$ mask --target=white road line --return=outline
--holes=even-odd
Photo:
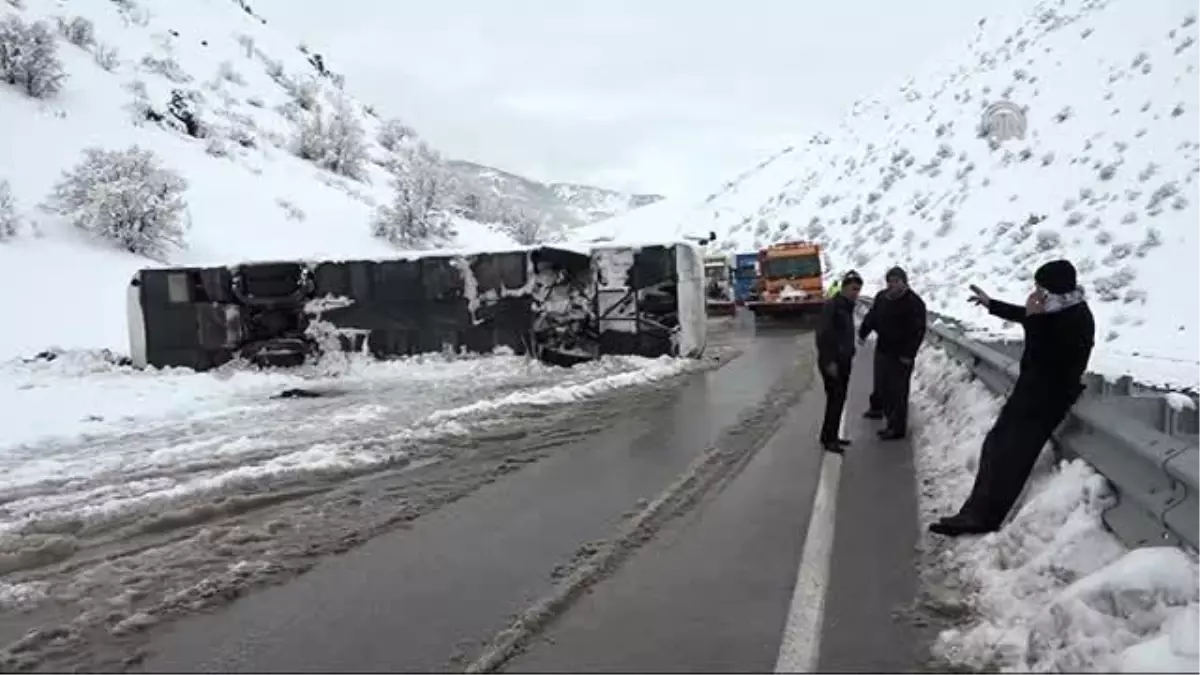
[[[834,539],[836,504],[843,455],[823,451],[818,485],[803,548],[796,581],[778,657],[774,673],[811,673],[817,671],[825,601]],[[844,434],[845,414],[843,410],[839,432]]]

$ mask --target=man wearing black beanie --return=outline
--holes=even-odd
[[[922,299],[909,288],[907,273],[897,265],[886,273],[887,288],[877,294],[859,329],[859,336],[863,341],[874,331],[878,336],[874,352],[874,390],[870,397],[870,408],[863,416],[871,419],[887,418],[887,426],[878,433],[882,440],[898,440],[906,437],[911,379],[915,357],[924,339],[927,322],[926,306]]]
[[[1036,287],[1022,307],[992,299],[977,286],[972,286],[972,302],[987,308],[991,314],[1023,326],[1025,337],[1019,376],[996,421],[984,440],[975,481],[970,496],[956,515],[944,518],[929,527],[932,532],[948,536],[991,532],[999,529],[1018,498],[1041,451],[1083,390],[1082,380],[1094,343],[1095,323],[1082,289],[1077,284],[1075,267],[1067,260],[1056,260],[1038,267],[1034,277]]]

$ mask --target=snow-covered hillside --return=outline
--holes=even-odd
[[[854,267],[875,283],[892,264],[903,264],[932,309],[996,332],[1013,331],[967,304],[969,283],[979,284],[994,296],[1023,301],[1038,263],[1067,256],[1077,264],[1099,323],[1093,369],[1108,374],[1133,373],[1139,380],[1195,387],[1200,380],[1200,328],[1197,172],[1199,143],[1196,4],[1187,0],[1047,0],[1040,3],[1016,2],[1004,13],[984,19],[964,50],[884,95],[857,102],[838,129],[814,135],[806,145],[783,150],[730,180],[705,200],[666,201],[584,229],[579,237],[717,232],[728,250],[746,250],[779,240],[806,237],[827,246],[835,273]],[[993,149],[977,133],[986,106],[1005,99],[1027,108],[1028,134]]]
[[[299,41],[280,34],[244,0],[207,0],[72,2],[49,0],[2,0],[0,18],[9,34],[43,24],[62,71],[59,91],[34,98],[0,58],[0,193],[0,228],[0,281],[7,291],[0,307],[7,328],[0,337],[0,360],[35,353],[51,346],[126,350],[125,289],[134,270],[158,263],[92,237],[42,207],[65,172],[78,164],[86,147],[122,152],[135,145],[153,153],[161,166],[178,174],[186,185],[183,244],[157,261],[173,264],[224,264],[248,260],[396,255],[398,246],[374,235],[372,225],[380,206],[393,203],[395,176],[414,173],[401,151],[418,147],[410,129],[388,124],[377,111],[358,102],[321,56],[299,49]],[[363,160],[360,170],[330,170],[330,161],[300,147],[301,130],[314,126],[328,130],[342,112],[361,132]],[[476,247],[512,244],[508,229],[452,217],[458,245]],[[445,201],[451,211],[462,196],[455,192]]]

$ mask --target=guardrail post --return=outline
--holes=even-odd
[[[1133,380],[1131,376],[1127,375],[1124,375],[1117,379],[1112,388],[1112,393],[1117,396],[1130,396],[1133,392]]]
[[[1179,409],[1172,405],[1166,396],[1158,397],[1162,413],[1162,429],[1166,434],[1177,437],[1195,436],[1197,432],[1196,415],[1196,409]]]
[[[1165,397],[1159,399],[1161,411],[1161,418],[1160,429],[1166,434],[1172,436],[1177,436],[1177,414]]]

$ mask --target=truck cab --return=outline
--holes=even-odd
[[[734,299],[736,303],[740,305],[751,299],[755,284],[758,278],[758,252],[753,252],[736,254],[733,273]]]
[[[759,278],[756,287],[757,297],[746,304],[756,315],[769,314],[803,314],[819,311],[825,299],[822,278],[821,249],[819,245],[809,242],[798,241],[773,244],[758,251]]]

